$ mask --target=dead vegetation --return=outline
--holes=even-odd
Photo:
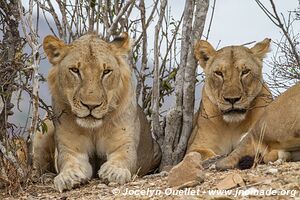
[[[300,195],[300,162],[292,162],[278,165],[258,165],[256,169],[240,170],[232,170],[221,172],[211,169],[204,170],[204,182],[196,185],[183,187],[176,187],[170,188],[167,183],[167,172],[162,172],[158,174],[150,175],[143,178],[138,178],[133,181],[121,186],[111,183],[107,185],[101,182],[97,179],[92,180],[88,184],[76,189],[62,193],[58,193],[53,187],[53,183],[51,181],[45,184],[30,184],[19,193],[14,195],[8,195],[4,193],[0,194],[0,199],[87,199],[91,200],[96,199],[212,199],[219,200],[224,199],[228,200],[233,199],[267,199],[272,200],[276,199],[280,200],[299,199]],[[223,195],[212,194],[218,189],[221,193],[223,190]],[[231,194],[224,195],[224,190],[231,191]],[[265,194],[256,195],[255,191],[264,192]],[[161,191],[156,193],[151,193],[151,191]],[[192,190],[196,193],[198,190],[198,194],[193,194]],[[144,191],[144,195],[138,192]],[[274,191],[278,192],[276,196]],[[273,195],[270,194],[273,190]],[[126,192],[129,192],[127,196]],[[251,191],[253,195],[250,195]]]

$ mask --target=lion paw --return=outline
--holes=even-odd
[[[222,159],[217,161],[216,164],[216,168],[217,170],[221,170],[221,171],[234,168],[236,163],[232,161],[232,160],[227,157],[226,157]]]
[[[128,169],[124,168],[118,167],[112,164],[106,162],[106,163],[103,164],[98,172],[98,176],[103,180],[108,180],[108,182],[115,182],[121,184],[123,184],[130,181],[131,179],[131,173]]]
[[[69,190],[81,184],[86,183],[89,179],[82,171],[81,169],[68,169],[59,173],[54,179],[54,183],[55,189],[56,189],[60,192],[62,192],[65,190]]]

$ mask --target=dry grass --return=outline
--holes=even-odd
[[[34,184],[29,184],[21,191],[12,195],[5,194],[4,192],[0,193],[0,199],[81,199],[87,199],[89,200],[98,199],[162,199],[166,200],[173,199],[221,199],[206,193],[211,189],[215,189],[218,183],[232,173],[240,175],[243,179],[246,186],[233,188],[233,192],[240,190],[246,191],[249,188],[261,190],[294,190],[299,198],[300,190],[300,162],[293,162],[289,163],[284,163],[280,165],[260,165],[259,163],[255,169],[242,170],[232,170],[220,172],[212,169],[204,170],[205,180],[202,184],[189,188],[192,190],[199,190],[201,194],[188,196],[184,195],[168,195],[164,194],[151,196],[147,195],[142,196],[136,195],[122,195],[128,190],[136,191],[141,190],[159,190],[163,192],[169,189],[167,182],[167,172],[148,176],[144,178],[137,178],[133,181],[124,185],[110,184],[107,185],[102,183],[99,179],[94,179],[87,184],[67,192],[59,193],[53,188],[53,182]],[[249,196],[245,197],[239,196],[235,197],[233,196],[223,197],[223,199],[278,199],[282,200],[289,199],[295,199],[294,197],[287,195],[284,196],[276,195],[274,196]],[[117,191],[121,192],[117,195],[112,193]],[[274,169],[276,169],[277,173],[273,173]],[[172,188],[174,192],[178,188]]]

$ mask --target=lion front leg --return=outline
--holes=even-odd
[[[197,152],[201,154],[201,158],[203,161],[216,156],[218,155],[212,150],[208,148],[196,148],[191,151],[189,152]]]
[[[57,154],[57,170],[59,173],[54,179],[54,185],[57,190],[61,192],[65,190],[69,190],[79,185],[87,182],[92,177],[92,173],[93,173],[91,164],[89,162],[88,155],[84,153],[76,153],[69,149],[66,148],[59,150]]]
[[[109,181],[110,182],[115,182],[121,184],[123,184],[130,181],[133,173],[134,173],[136,169],[137,156],[136,147],[133,145],[127,145],[125,146],[116,148],[116,150],[112,152],[107,155],[107,161],[101,166],[99,172],[98,170],[98,175],[100,179]]]
[[[219,170],[233,169],[232,168],[238,167],[242,169],[250,168],[253,164],[253,159],[257,151],[258,152],[262,152],[262,149],[266,148],[265,147],[265,145],[261,144],[259,145],[257,141],[258,140],[255,140],[252,134],[248,133],[242,140],[238,145],[228,156],[216,162],[216,168]]]
[[[32,175],[34,179],[38,179],[39,177],[45,173],[52,172],[50,173],[55,173],[54,160],[55,145],[54,136],[54,132],[55,132],[53,124],[50,120],[46,120],[45,123],[48,129],[45,133],[44,133],[40,131],[36,132],[36,133],[33,140],[33,170]]]

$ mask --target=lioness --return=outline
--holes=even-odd
[[[264,84],[262,74],[262,62],[264,57],[269,50],[270,39],[266,39],[249,49],[244,46],[231,46],[225,47],[217,51],[206,41],[201,40],[195,44],[195,56],[204,70],[205,76],[205,81],[202,93],[202,98],[200,106],[191,136],[188,144],[187,153],[192,152],[199,152],[204,160],[216,155],[222,155],[230,153],[236,146],[240,140],[242,135],[246,133],[249,129],[263,113],[265,107],[272,99],[268,87]]]
[[[254,157],[257,153],[264,157],[266,153],[276,150],[280,153],[276,155],[278,159],[286,160],[299,161],[300,159],[300,88],[300,84],[297,84],[289,89],[272,102],[266,109],[262,116],[251,130],[247,134],[232,153],[227,157],[217,162],[216,168],[221,170],[237,167],[240,161],[247,157]]]
[[[137,104],[132,79],[132,72],[125,58],[131,49],[129,37],[125,32],[122,36],[109,43],[92,34],[85,35],[68,45],[53,36],[48,36],[44,39],[43,48],[52,66],[48,76],[48,82],[52,97],[53,110],[56,117],[53,121],[55,128],[50,127],[49,131],[43,135],[39,132],[34,142],[34,165],[44,171],[48,169],[43,166],[52,167],[46,164],[52,156],[45,153],[54,148],[46,145],[55,145],[55,167],[58,174],[54,180],[55,188],[61,191],[72,188],[76,185],[85,182],[91,178],[96,168],[100,166],[98,176],[102,179],[122,184],[131,180],[132,175],[137,173],[143,175],[155,169],[159,165],[161,154],[159,146],[152,138],[149,125],[145,116],[141,109]],[[92,160],[95,156],[100,159],[94,167]],[[43,144],[42,148],[39,144]]]

